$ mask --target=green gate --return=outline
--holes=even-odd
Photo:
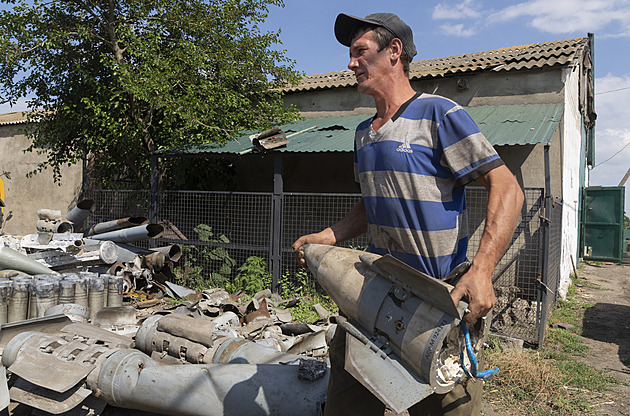
[[[583,194],[582,233],[584,253],[583,259],[622,262],[623,257],[623,228],[625,187],[586,187]]]

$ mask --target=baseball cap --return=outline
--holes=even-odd
[[[391,13],[376,13],[368,15],[364,18],[361,18],[343,13],[337,16],[334,29],[337,40],[342,44],[349,47],[351,45],[352,37],[358,28],[366,24],[383,27],[392,33],[393,35],[401,40],[404,48],[410,58],[413,58],[417,53],[413,40],[413,34],[411,28],[396,15]]]

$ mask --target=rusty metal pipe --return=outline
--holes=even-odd
[[[96,234],[100,234],[127,228],[148,224],[148,219],[145,217],[137,216],[133,216],[124,218],[100,223],[96,224],[89,228],[86,232],[86,236],[91,236]]]
[[[182,255],[182,251],[181,246],[176,244],[163,247],[152,248],[149,250],[163,253],[166,255],[166,259],[174,262],[178,262]]]
[[[182,250],[180,246],[175,244],[168,246],[149,249],[146,249],[122,243],[116,243],[118,255],[117,261],[126,262],[132,262],[138,256],[144,256],[152,254],[156,252],[162,253],[165,257],[164,260],[176,262],[182,257]]]

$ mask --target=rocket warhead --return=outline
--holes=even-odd
[[[312,244],[304,246],[304,254],[307,265],[318,281],[352,324],[342,321],[340,325],[348,330],[345,368],[359,381],[393,410],[399,413],[433,393],[446,393],[465,377],[460,356],[461,348],[459,323],[467,305],[463,302],[455,306],[450,295],[453,286],[422,273],[389,255],[381,256],[366,252],[338,247]],[[474,341],[480,345],[488,330],[487,320],[481,319],[470,331]],[[348,325],[354,326],[369,339],[368,345],[358,340],[362,337],[351,336]]]

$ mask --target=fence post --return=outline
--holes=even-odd
[[[274,154],[274,187],[272,199],[271,214],[272,221],[271,225],[270,242],[271,253],[270,257],[272,276],[272,291],[277,292],[281,274],[282,252],[282,222],[284,197],[283,188],[283,178],[282,174],[283,168],[283,162],[280,153]]]
[[[549,286],[549,267],[550,235],[550,221],[552,207],[550,177],[550,147],[547,143],[544,147],[545,192],[544,197],[544,215],[542,219],[543,236],[542,255],[541,276],[539,284],[541,312],[538,336],[538,344],[539,348],[543,346],[545,336],[548,313],[550,308],[548,294]]]
[[[158,195],[159,189],[158,166],[158,156],[153,154],[152,154],[150,158],[151,177],[150,178],[150,203],[149,212],[150,222],[156,224],[158,223],[158,208],[159,201]],[[149,242],[149,247],[153,247],[157,244],[152,238]]]

